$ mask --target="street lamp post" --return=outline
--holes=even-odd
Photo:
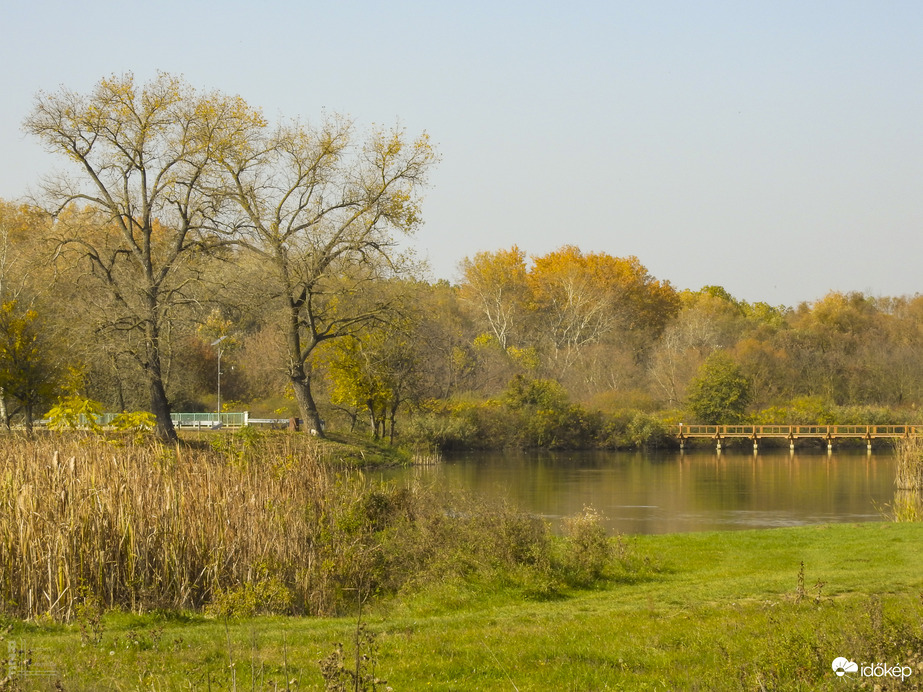
[[[223,350],[220,344],[228,337],[225,335],[212,342],[211,346],[217,346],[217,424],[220,429],[221,426],[221,358]]]

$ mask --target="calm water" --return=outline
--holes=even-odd
[[[607,516],[610,530],[628,533],[657,533],[764,528],[834,522],[878,521],[884,519],[880,510],[894,500],[895,457],[889,453],[841,452],[828,456],[826,452],[789,454],[788,450],[761,454],[698,452],[684,455],[598,452],[560,453],[481,453],[451,458],[441,465],[383,472],[381,477],[403,483],[414,478],[491,497],[507,497],[524,510],[546,518],[556,526],[562,517],[574,514],[589,504]]]

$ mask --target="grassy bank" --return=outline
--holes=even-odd
[[[535,598],[501,581],[451,577],[423,589],[387,598],[365,608],[364,619],[375,645],[364,650],[376,664],[376,674],[395,690],[602,690],[606,689],[737,690],[860,689],[861,682],[884,684],[883,690],[923,688],[923,550],[923,525],[882,523],[632,538],[618,547],[624,559],[646,567],[614,573],[606,583],[590,589],[564,588],[553,597]],[[161,613],[141,615],[83,612],[71,623],[5,621],[4,637],[30,651],[34,671],[53,667],[53,676],[29,678],[26,689],[94,689],[325,689],[318,663],[343,642],[345,667],[352,668],[356,615],[342,618],[255,617],[242,619]],[[913,666],[913,675],[905,681],[835,676],[830,663],[841,655],[855,662]]]

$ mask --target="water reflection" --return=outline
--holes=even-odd
[[[833,522],[882,521],[882,510],[894,501],[895,458],[892,454],[838,453],[790,453],[786,451],[754,454],[746,452],[659,454],[596,452],[562,453],[528,453],[506,452],[480,453],[451,458],[441,465],[383,472],[381,477],[403,483],[414,478],[491,497],[507,497],[525,510],[549,519],[556,527],[562,517],[579,512],[589,504],[607,516],[610,530],[628,533],[658,533],[759,528]]]

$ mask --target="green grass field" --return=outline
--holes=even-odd
[[[363,654],[369,654],[377,675],[395,690],[774,690],[923,689],[923,524],[874,523],[735,532],[633,537],[626,542],[632,568],[615,570],[608,581],[592,590],[564,590],[541,601],[501,578],[475,583],[452,580],[405,597],[392,597],[364,608],[363,620],[372,637],[364,637]],[[353,670],[356,618],[264,617],[227,621],[196,615],[168,613],[142,615],[82,612],[73,624],[8,621],[1,623],[7,675],[12,663],[28,675],[8,679],[0,689],[127,690],[226,690],[325,689],[319,663],[342,642],[344,668]],[[908,665],[914,671],[907,679],[834,674],[831,662],[841,656],[860,664]]]

